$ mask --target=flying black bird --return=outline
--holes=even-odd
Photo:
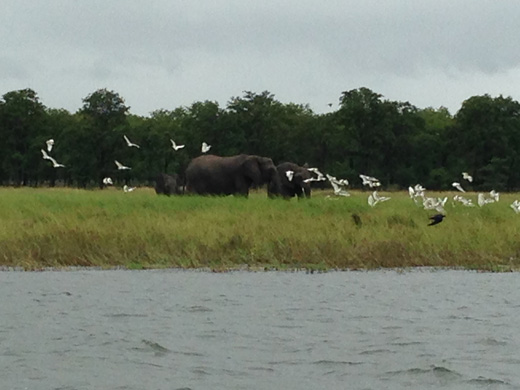
[[[430,226],[435,225],[441,223],[445,217],[445,215],[441,214],[437,214],[433,216],[428,219],[432,220],[432,222],[427,226]]]

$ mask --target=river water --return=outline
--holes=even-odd
[[[114,271],[77,270],[57,272],[0,272],[0,389],[227,389],[439,389],[520,389],[520,274],[436,270],[308,273],[302,272],[243,272],[215,273],[195,271]]]

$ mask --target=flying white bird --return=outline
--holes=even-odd
[[[362,180],[362,185],[367,185],[371,188],[382,186],[379,180],[377,178],[368,176],[366,175],[360,174],[359,176]]]
[[[454,201],[462,203],[465,206],[470,207],[474,207],[474,205],[471,199],[464,198],[464,197],[459,195],[455,195],[453,198]]]
[[[498,202],[499,200],[499,193],[494,190],[491,190],[489,194],[493,198],[495,202]]]
[[[114,160],[115,164],[117,165],[117,169],[120,170],[129,170],[132,168],[125,166],[116,160]]]
[[[368,204],[372,207],[374,207],[376,203],[376,202],[373,197],[371,193],[368,197]]]
[[[445,212],[444,207],[448,199],[448,197],[443,198],[439,198],[425,197],[423,201],[423,206],[425,210],[432,210],[434,209],[440,213],[444,213]]]
[[[54,168],[65,167],[65,165],[61,164],[58,163],[55,159],[48,155],[46,151],[43,149],[41,149],[41,152],[44,160],[45,159],[50,160],[53,164],[53,166]]]
[[[390,200],[392,198],[388,197],[380,196],[377,194],[377,191],[374,191],[373,193],[369,195],[368,200],[368,204],[372,207],[373,207],[378,203]]]
[[[452,185],[454,187],[458,190],[462,192],[466,192],[465,191],[460,184],[461,183],[455,182],[453,182]]]
[[[344,187],[348,186],[348,180],[344,179],[339,179],[339,180],[335,177],[328,174],[326,174],[327,179],[328,179],[332,186],[334,191],[334,194],[338,196],[343,196],[347,197],[351,194],[347,192]]]
[[[473,177],[466,172],[462,172],[462,175],[463,179],[464,179],[470,182],[470,184],[473,180]]]
[[[107,177],[103,178],[103,184],[108,185],[113,185],[113,182],[111,178],[110,177]]]
[[[41,151],[43,159],[51,160],[51,158],[44,149],[41,149]]]
[[[170,139],[170,140],[172,144],[172,148],[176,151],[180,149],[185,147],[185,145],[177,145],[174,140]]]
[[[516,200],[509,206],[518,214],[519,212],[520,214],[520,201]]]
[[[423,203],[425,199],[425,193],[424,193],[426,189],[419,184],[417,184],[413,187],[409,187],[408,189],[410,197],[417,205],[418,199],[419,198],[423,198]]]
[[[293,178],[294,174],[294,171],[290,170],[287,170],[285,173],[286,176],[288,180],[289,181],[291,182]]]
[[[50,139],[46,141],[47,149],[48,152],[51,152],[52,149],[54,144],[54,140],[52,139]]]
[[[207,144],[206,142],[203,142],[201,147],[201,151],[202,153],[206,153],[210,150],[212,146]]]
[[[316,168],[314,167],[312,168],[307,168],[307,170],[315,174],[317,176],[307,179],[303,180],[303,182],[308,183],[308,182],[317,181],[325,181],[326,179],[325,175]]]
[[[53,165],[54,168],[65,167],[65,165],[58,163],[55,159],[51,158],[50,160],[52,161]]]
[[[136,144],[131,142],[125,134],[123,137],[127,144],[127,146],[132,147],[140,148],[140,146]]]
[[[376,203],[387,201],[391,199],[390,197],[378,196],[380,195],[376,192],[378,191],[374,191],[372,195]]]
[[[126,193],[134,191],[137,188],[135,187],[130,187],[126,185],[124,185],[123,190]]]

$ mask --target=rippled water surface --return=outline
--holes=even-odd
[[[336,272],[317,274],[273,272],[259,273],[238,272],[219,274],[203,272],[169,270],[165,271],[80,271],[31,273],[25,272],[0,272],[0,389],[347,389],[452,388],[518,389],[520,384],[520,273],[500,274],[430,270],[399,273],[394,271]]]

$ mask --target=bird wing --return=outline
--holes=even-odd
[[[42,152],[43,159],[50,159],[50,157],[44,149],[41,149],[41,154]]]

